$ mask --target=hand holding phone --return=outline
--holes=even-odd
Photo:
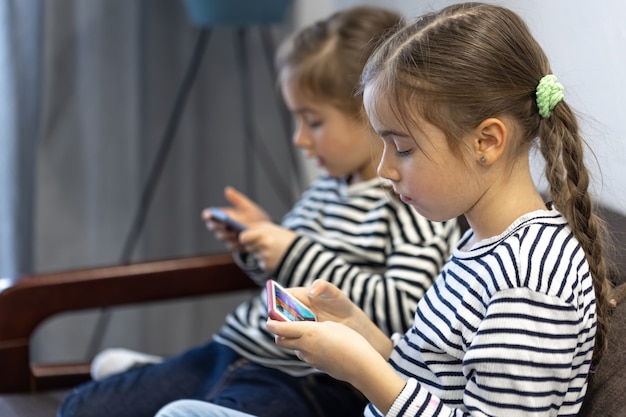
[[[268,313],[270,318],[280,321],[317,321],[315,314],[301,302],[286,291],[285,288],[273,280],[268,280],[266,284],[268,301]]]
[[[209,210],[211,215],[211,219],[221,223],[228,227],[230,229],[236,232],[240,232],[248,228],[246,226],[232,218],[222,210],[216,207],[210,207]]]

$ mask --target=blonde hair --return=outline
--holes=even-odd
[[[279,73],[278,82],[284,83],[287,77],[295,81],[299,89],[313,98],[325,101],[347,114],[360,117],[362,113],[362,96],[357,91],[359,78],[366,61],[377,45],[386,35],[402,25],[403,19],[401,15],[392,11],[375,7],[361,6],[342,10],[299,31],[280,46],[276,59],[276,66]]]
[[[597,325],[594,352],[594,363],[598,362],[606,346],[606,336],[611,308],[609,297],[611,287],[605,262],[603,222],[597,217],[588,190],[590,179],[583,158],[584,141],[580,135],[576,115],[564,100],[556,105],[551,116],[544,119],[539,115],[535,92],[540,79],[551,72],[548,59],[522,19],[512,11],[498,6],[480,3],[454,4],[438,12],[425,15],[390,38],[374,53],[363,72],[361,86],[368,85],[381,92],[400,120],[411,123],[411,113],[417,111],[426,121],[435,125],[445,132],[451,147],[460,153],[461,138],[487,118],[506,115],[515,121],[521,140],[514,145],[512,157],[528,151],[531,142],[539,138],[539,146],[546,161],[545,171],[554,203],[567,220],[586,256],[593,279],[596,298]]]

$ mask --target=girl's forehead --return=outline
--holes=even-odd
[[[381,111],[379,111],[380,103],[385,101],[381,94],[379,90],[375,85],[371,84],[366,84],[363,89],[363,105],[366,112],[370,118],[378,118],[381,117],[377,114]]]
[[[398,117],[397,111],[393,111],[398,107],[392,104],[393,100],[389,94],[385,94],[381,89],[372,84],[368,84],[364,86],[363,95],[363,103],[365,111],[373,127],[377,130],[393,128],[398,128],[404,125]]]
[[[297,102],[301,104],[306,103],[309,105],[318,105],[323,104],[324,100],[308,88],[296,78],[285,78],[281,84],[281,88],[283,95],[288,101]]]

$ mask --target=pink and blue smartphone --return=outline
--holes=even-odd
[[[273,280],[268,280],[266,285],[268,298],[268,313],[270,318],[281,321],[316,321],[317,319],[314,313],[300,301],[291,295],[279,284]]]

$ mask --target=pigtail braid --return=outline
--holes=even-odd
[[[593,358],[593,365],[598,363],[607,346],[608,323],[611,311],[611,286],[608,277],[608,268],[605,259],[603,242],[606,236],[606,228],[603,221],[596,215],[588,192],[590,177],[583,160],[585,143],[580,135],[577,120],[571,108],[563,101],[555,106],[553,115],[542,120],[539,131],[541,151],[546,161],[545,174],[550,186],[551,197],[558,210],[564,215],[570,225],[586,256],[592,277],[596,299],[596,309],[597,325]]]

